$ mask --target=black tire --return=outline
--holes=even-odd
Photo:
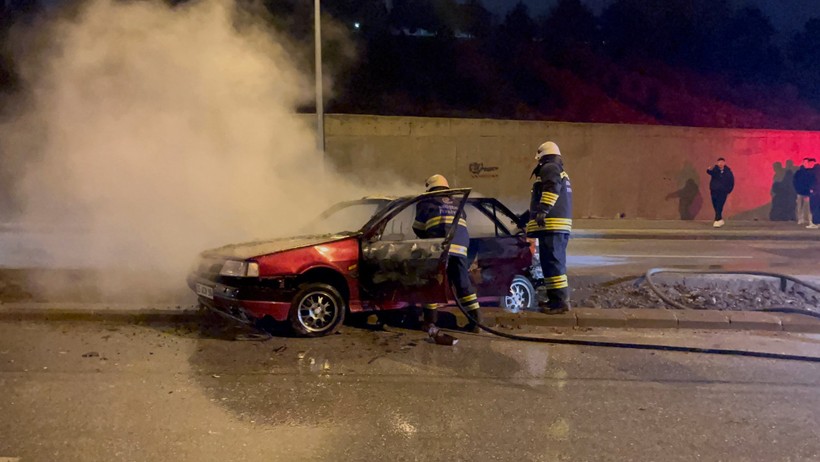
[[[513,279],[510,285],[509,293],[505,296],[501,297],[500,302],[500,306],[509,312],[516,313],[534,308],[537,304],[536,299],[536,291],[531,281],[526,276],[520,275],[516,275]]]
[[[337,289],[331,285],[319,283],[308,283],[301,286],[293,299],[289,316],[291,327],[296,334],[308,337],[320,337],[335,332],[344,321],[347,308],[345,300]]]

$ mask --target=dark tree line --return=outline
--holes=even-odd
[[[580,0],[562,0],[542,17],[536,17],[520,2],[502,18],[493,16],[479,0],[322,0],[327,29],[341,26],[355,42],[356,58],[352,63],[339,35],[327,34],[323,44],[326,68],[337,82],[326,108],[332,112],[560,120],[585,122],[642,123],[706,126],[820,129],[820,88],[814,83],[820,79],[820,18],[811,19],[784,44],[777,44],[775,27],[758,8],[735,8],[732,0],[665,0],[659,3],[642,0],[616,0],[598,17]],[[300,43],[313,44],[313,2],[302,0],[263,0],[273,24]],[[0,40],[11,21],[36,12],[36,0],[8,0],[0,6]],[[6,55],[0,54],[0,85],[7,89],[14,81]],[[307,46],[297,55],[306,71],[312,69],[312,48]]]
[[[326,1],[328,13],[344,24],[361,23],[361,28],[355,31],[361,53],[359,63],[343,76],[345,84],[329,105],[333,111],[394,114],[523,118],[600,122],[628,122],[710,126],[796,128],[820,128],[820,89],[815,84],[820,74],[820,18],[811,20],[781,48],[775,41],[775,27],[757,7],[733,8],[731,0],[667,0],[660,2],[617,0],[598,17],[580,0],[561,0],[543,17],[534,17],[522,2],[502,18],[495,18],[476,0],[461,3],[454,0],[393,0],[390,12],[382,0]]]

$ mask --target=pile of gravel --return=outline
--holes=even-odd
[[[785,292],[780,290],[776,282],[762,281],[738,281],[717,282],[713,281],[655,282],[668,298],[695,309],[706,309],[744,311],[751,311],[772,308],[793,308],[820,312],[820,294],[809,289],[790,284]],[[603,308],[674,308],[661,300],[646,283],[638,280],[609,284],[601,284],[584,290],[584,295],[576,299],[575,306]]]

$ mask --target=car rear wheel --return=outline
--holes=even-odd
[[[522,275],[516,275],[511,283],[508,295],[501,298],[501,306],[506,310],[513,313],[517,313],[535,306],[535,288],[528,278]]]
[[[337,289],[330,285],[318,283],[310,283],[302,286],[293,299],[289,317],[293,329],[297,334],[310,337],[319,337],[332,333],[341,325],[344,320],[346,309],[346,302]]]

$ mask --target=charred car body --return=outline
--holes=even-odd
[[[446,279],[447,254],[454,230],[452,226],[444,239],[419,239],[412,230],[416,204],[428,197],[448,196],[458,201],[460,210],[466,216],[471,236],[468,257],[471,264],[470,273],[481,301],[505,306],[513,311],[531,306],[534,291],[529,280],[533,259],[531,244],[520,231],[518,217],[497,200],[489,198],[468,198],[470,189],[456,189],[400,198],[371,198],[339,203],[322,214],[316,222],[320,225],[355,230],[231,245],[203,252],[195,270],[188,276],[188,284],[196,293],[201,304],[243,322],[253,322],[267,317],[290,323],[295,332],[308,336],[320,336],[333,332],[344,320],[346,313],[394,310],[424,303],[449,303],[453,297]]]

